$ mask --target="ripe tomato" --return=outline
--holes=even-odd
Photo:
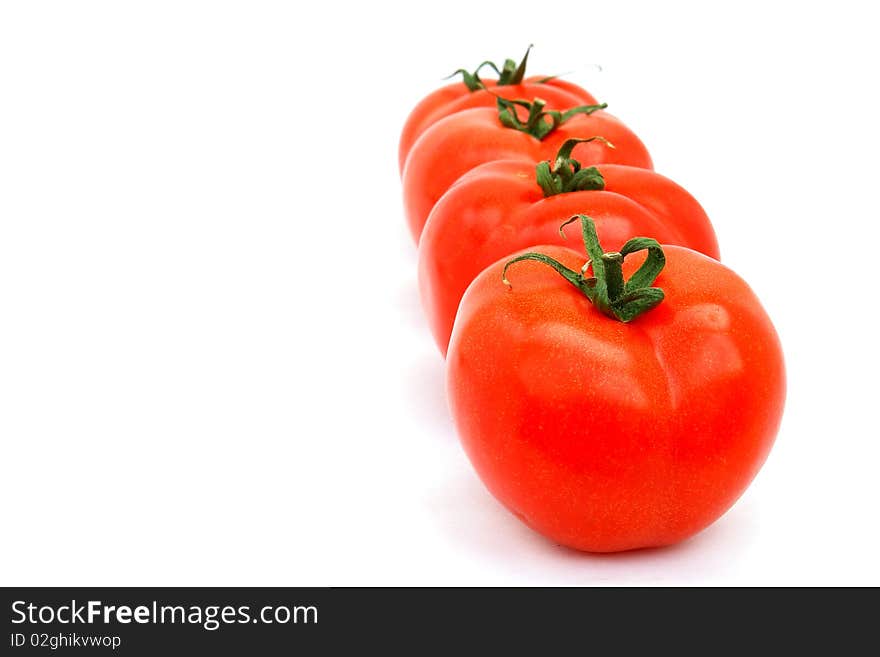
[[[652,169],[652,162],[645,146],[634,133],[616,118],[595,106],[584,106],[562,113],[545,110],[541,101],[529,102],[498,99],[499,109],[479,108],[460,111],[439,121],[423,133],[410,152],[403,174],[403,191],[405,211],[413,237],[418,242],[429,213],[442,194],[462,175],[480,164],[501,159],[526,159],[533,162],[551,159],[567,139],[600,136],[615,146],[611,148],[596,141],[578,144],[573,155],[583,164],[615,163]],[[529,119],[523,119],[513,104],[528,111]]]
[[[484,268],[504,256],[537,243],[568,243],[557,229],[565,219],[577,213],[588,214],[595,220],[600,240],[609,248],[618,249],[633,234],[649,234],[666,244],[686,246],[717,259],[719,255],[715,233],[702,207],[686,190],[654,171],[625,165],[603,164],[586,169],[569,156],[577,141],[571,140],[562,146],[552,167],[546,162],[537,164],[524,160],[501,160],[484,164],[466,173],[439,199],[430,214],[419,243],[419,280],[421,297],[431,330],[440,349],[445,354],[459,302],[468,285]]]
[[[603,552],[672,544],[693,535],[721,516],[741,495],[768,455],[781,419],[785,390],[783,356],[773,325],[748,285],[719,262],[683,247],[657,245],[653,240],[634,240],[618,253],[602,254],[588,219],[583,220],[594,277],[579,274],[586,257],[574,250],[552,245],[540,247],[507,270],[510,290],[502,282],[505,259],[489,267],[475,279],[462,300],[449,348],[447,380],[451,411],[466,452],[488,490],[526,524],[552,540],[580,550]],[[650,255],[625,258],[628,253],[647,247]],[[625,286],[623,275],[634,274]]]
[[[399,144],[399,166],[401,173],[413,144],[424,131],[439,120],[461,110],[477,107],[495,107],[497,95],[508,99],[540,97],[546,100],[550,109],[566,109],[581,105],[593,105],[598,103],[593,96],[579,86],[555,77],[539,76],[524,77],[529,51],[519,65],[509,58],[500,70],[491,62],[486,62],[472,74],[462,69],[455,73],[463,75],[463,81],[444,86],[425,97],[411,112],[402,131]],[[497,80],[479,78],[479,70],[484,66],[491,66],[499,76]]]

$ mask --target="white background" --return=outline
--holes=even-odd
[[[878,378],[878,120],[876,30],[865,3],[525,3],[310,3],[154,2],[7,2],[0,9],[0,581],[8,585],[880,584]],[[766,467],[739,503],[710,529],[676,548],[596,557],[557,547],[523,527],[485,492],[458,446],[444,400],[443,366],[417,305],[415,253],[402,216],[396,160],[398,133],[410,108],[455,68],[520,55],[532,43],[532,73],[563,74],[592,91],[644,138],[660,171],[688,187],[714,219],[725,261],[749,281],[776,322],[787,356],[789,391],[782,431]]]

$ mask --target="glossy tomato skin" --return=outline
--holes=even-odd
[[[575,84],[556,78],[541,82],[546,76],[534,76],[525,79],[521,84],[498,86],[496,80],[487,79],[482,81],[488,90],[480,90],[470,91],[463,82],[453,83],[440,88],[423,98],[410,113],[402,131],[399,143],[399,167],[402,174],[406,159],[414,143],[423,132],[439,120],[464,109],[479,107],[495,108],[497,95],[508,99],[530,99],[539,97],[548,102],[548,109],[565,110],[576,106],[597,104],[597,100],[585,90]]]
[[[664,245],[668,264],[655,283],[665,291],[665,301],[627,325],[602,315],[578,291],[547,266],[531,261],[516,263],[508,273],[512,290],[501,282],[503,261],[492,265],[475,279],[462,301],[449,348],[447,385],[452,414],[467,455],[490,492],[529,526],[555,542],[584,551],[609,552],[673,544],[691,536],[719,518],[744,491],[768,455],[780,423],[785,393],[783,357],[777,334],[755,295],[737,275],[713,259],[684,248]],[[578,270],[585,255],[553,245],[529,249],[547,254]],[[640,259],[628,257],[624,269],[630,273]]]
[[[575,191],[545,198],[535,176],[535,162],[524,160],[497,160],[477,167],[458,179],[435,205],[425,226],[419,245],[419,283],[421,300],[433,335],[441,351],[445,354],[459,302],[468,285],[483,269],[504,256],[536,243],[577,244],[577,229],[568,229],[568,240],[559,233],[558,227],[573,214],[587,214],[594,220],[600,241],[607,249],[617,250],[633,235],[651,236],[663,243],[686,246],[717,259],[719,255],[715,233],[702,207],[688,192],[672,181],[650,170],[623,165],[601,164],[597,166],[605,180],[605,191]]]
[[[434,205],[448,188],[462,175],[481,164],[502,159],[526,159],[533,162],[552,159],[566,139],[602,136],[615,145],[613,149],[597,141],[576,145],[572,156],[586,166],[601,163],[617,163],[652,169],[650,155],[641,140],[618,119],[603,111],[597,111],[592,114],[575,116],[541,140],[523,132],[501,125],[496,108],[476,108],[458,112],[439,121],[423,133],[413,146],[403,172],[404,208],[412,235],[417,243],[425,223]]]

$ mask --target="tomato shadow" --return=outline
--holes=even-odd
[[[666,585],[689,584],[696,585],[735,580],[740,563],[757,531],[755,509],[747,504],[737,505],[717,522],[694,537],[677,545],[605,554],[584,553],[549,541],[526,526],[492,497],[474,475],[464,476],[435,495],[431,502],[438,524],[447,537],[493,570],[492,576],[500,584],[565,586],[614,585]]]
[[[403,389],[404,401],[410,409],[419,426],[432,428],[430,433],[440,435],[451,440],[455,440],[452,422],[446,399],[445,382],[445,362],[439,352],[431,344],[413,359],[404,373]]]
[[[424,335],[430,334],[421,306],[418,290],[417,280],[413,277],[405,280],[401,282],[397,295],[394,301],[398,315],[403,322],[414,330]]]
[[[418,260],[418,246],[414,241],[406,225],[406,220],[403,218],[399,225],[399,229],[396,231],[398,244],[397,249],[400,254],[407,260],[407,265],[410,270],[415,271]]]

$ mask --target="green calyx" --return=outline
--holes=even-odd
[[[602,252],[593,220],[582,213],[571,218],[560,226],[560,233],[564,235],[564,227],[571,223],[580,220],[585,248],[589,259],[579,272],[569,269],[558,261],[541,253],[531,252],[516,257],[507,262],[502,273],[502,281],[511,288],[506,273],[512,264],[525,260],[535,260],[551,267],[589,299],[598,310],[609,317],[625,323],[629,322],[655,307],[664,299],[663,289],[651,287],[665,265],[665,255],[659,243],[651,238],[637,237],[626,242],[619,252]],[[628,280],[624,280],[622,265],[626,256],[641,250],[649,251],[646,260]],[[593,277],[587,277],[586,273],[592,267]]]
[[[546,101],[536,98],[531,102],[524,100],[510,100],[500,97],[496,97],[499,121],[506,127],[522,131],[540,140],[544,139],[550,133],[573,117],[580,114],[587,115],[606,108],[607,104],[577,106],[564,112],[556,110],[545,110]],[[528,114],[524,121],[520,119],[517,111],[518,107],[525,109]]]
[[[533,45],[529,45],[528,49],[518,65],[513,59],[506,59],[501,69],[493,62],[488,60],[481,63],[473,72],[469,72],[465,69],[458,69],[446,79],[448,79],[460,74],[464,83],[470,91],[486,88],[479,76],[480,71],[485,67],[490,67],[498,75],[497,86],[507,86],[520,84],[524,78],[529,54]]]
[[[580,139],[569,139],[562,146],[558,152],[552,164],[548,161],[542,161],[536,167],[536,179],[546,197],[569,192],[603,190],[605,186],[605,181],[601,173],[595,166],[582,169],[580,163],[571,157],[573,149],[577,144],[595,141],[602,143],[610,149],[615,147],[603,137],[595,136],[590,138]]]

